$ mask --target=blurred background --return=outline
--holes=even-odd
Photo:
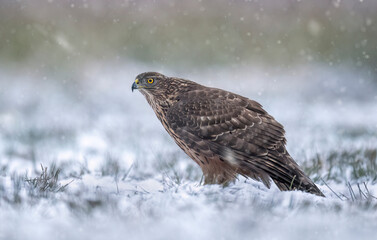
[[[375,218],[377,184],[377,0],[227,0],[208,1],[98,0],[0,0],[0,239],[46,239],[52,236],[63,239],[108,239],[126,236],[137,239],[174,239],[178,236],[184,239],[244,238],[251,235],[266,239],[299,239],[321,233],[324,239],[341,239],[370,238],[377,228]],[[208,86],[222,88],[256,100],[286,128],[288,142],[287,149],[328,198],[319,200],[300,192],[281,193],[274,187],[269,190],[254,181],[241,180],[227,188],[200,185],[201,171],[175,144],[165,131],[140,93],[130,91],[136,74],[146,71],[158,71],[167,75],[186,78]],[[277,231],[266,231],[266,226],[274,226]],[[38,235],[30,234],[30,229],[37,229]],[[182,235],[174,235],[178,228]],[[362,222],[364,227],[354,229]]]
[[[366,0],[329,0],[311,1],[307,0],[193,1],[179,1],[167,0],[157,1],[51,0],[0,0],[0,97],[1,163],[9,168],[20,160],[39,170],[39,162],[54,162],[63,159],[75,162],[87,160],[89,156],[99,161],[110,153],[120,158],[120,162],[151,164],[146,155],[161,156],[161,145],[174,152],[179,150],[164,131],[153,112],[139,93],[131,93],[130,88],[136,74],[147,71],[159,71],[167,75],[187,78],[205,85],[227,89],[259,101],[287,129],[288,148],[300,163],[319,154],[335,151],[340,147],[374,147],[377,125],[377,2]],[[154,141],[155,152],[142,148],[144,141]]]
[[[197,71],[211,67],[252,68],[256,65],[265,65],[273,69],[293,69],[296,65],[319,64],[330,67],[340,66],[350,68],[376,80],[377,66],[377,47],[375,41],[377,37],[377,2],[368,0],[321,0],[317,1],[301,0],[262,0],[178,1],[169,0],[155,1],[119,1],[88,0],[67,1],[45,0],[23,1],[0,0],[0,57],[2,68],[25,69],[43,74],[53,74],[55,78],[72,78],[72,73],[79,73],[87,65],[99,63],[120,63],[127,69],[127,62],[156,65],[160,68],[169,68],[184,71]]]

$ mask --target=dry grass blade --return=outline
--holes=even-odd
[[[347,182],[347,186],[350,193],[351,199],[353,202],[357,200],[357,198],[351,185],[350,182]]]
[[[330,191],[337,197],[341,200],[343,201],[343,199],[329,186],[321,177],[322,182],[326,185],[327,189],[328,187]]]
[[[371,198],[377,199],[377,197],[373,196],[370,192],[368,188],[366,183],[365,182],[363,183],[368,195],[368,197],[372,197]]]
[[[73,182],[73,180],[66,184],[62,185],[59,181],[60,168],[58,170],[54,164],[52,164],[49,171],[48,167],[44,167],[41,163],[41,172],[39,176],[31,179],[27,179],[25,180],[28,184],[30,192],[31,191],[36,191],[41,194],[51,192],[55,193],[64,191],[69,184]]]

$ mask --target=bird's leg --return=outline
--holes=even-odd
[[[211,184],[220,184],[224,186],[222,187],[226,187],[230,185],[230,184],[235,182],[235,177],[230,177],[224,174],[219,175],[211,174],[206,174],[208,175],[204,175],[205,180],[204,181],[204,185]]]

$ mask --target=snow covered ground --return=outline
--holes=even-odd
[[[66,79],[51,75],[46,76],[40,73],[0,71],[0,239],[250,239],[375,239],[377,225],[377,158],[377,86],[366,77],[349,69],[339,69],[316,65],[299,67],[293,70],[269,71],[263,68],[247,69],[211,69],[207,71],[178,72],[130,63],[119,65],[90,65],[82,71],[81,75]],[[286,127],[289,152],[317,184],[327,197],[323,198],[301,192],[281,192],[275,187],[268,189],[258,182],[241,178],[234,184],[226,188],[200,185],[201,171],[171,140],[140,93],[131,93],[131,85],[136,74],[149,70],[160,71],[166,74],[188,78],[203,84],[230,90],[261,102],[267,111]]]

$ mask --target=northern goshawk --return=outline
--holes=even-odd
[[[281,191],[293,190],[301,190],[321,196],[324,196],[315,184],[308,178],[289,154],[285,147],[286,141],[284,127],[264,110],[259,103],[242,96],[224,90],[207,87],[188,80],[172,77],[168,77],[156,72],[147,72],[138,75],[132,86],[132,90],[137,89],[143,94],[166,130],[182,150],[192,158],[202,169],[206,184],[226,184],[235,179],[238,174],[263,182],[269,188],[272,180]]]

